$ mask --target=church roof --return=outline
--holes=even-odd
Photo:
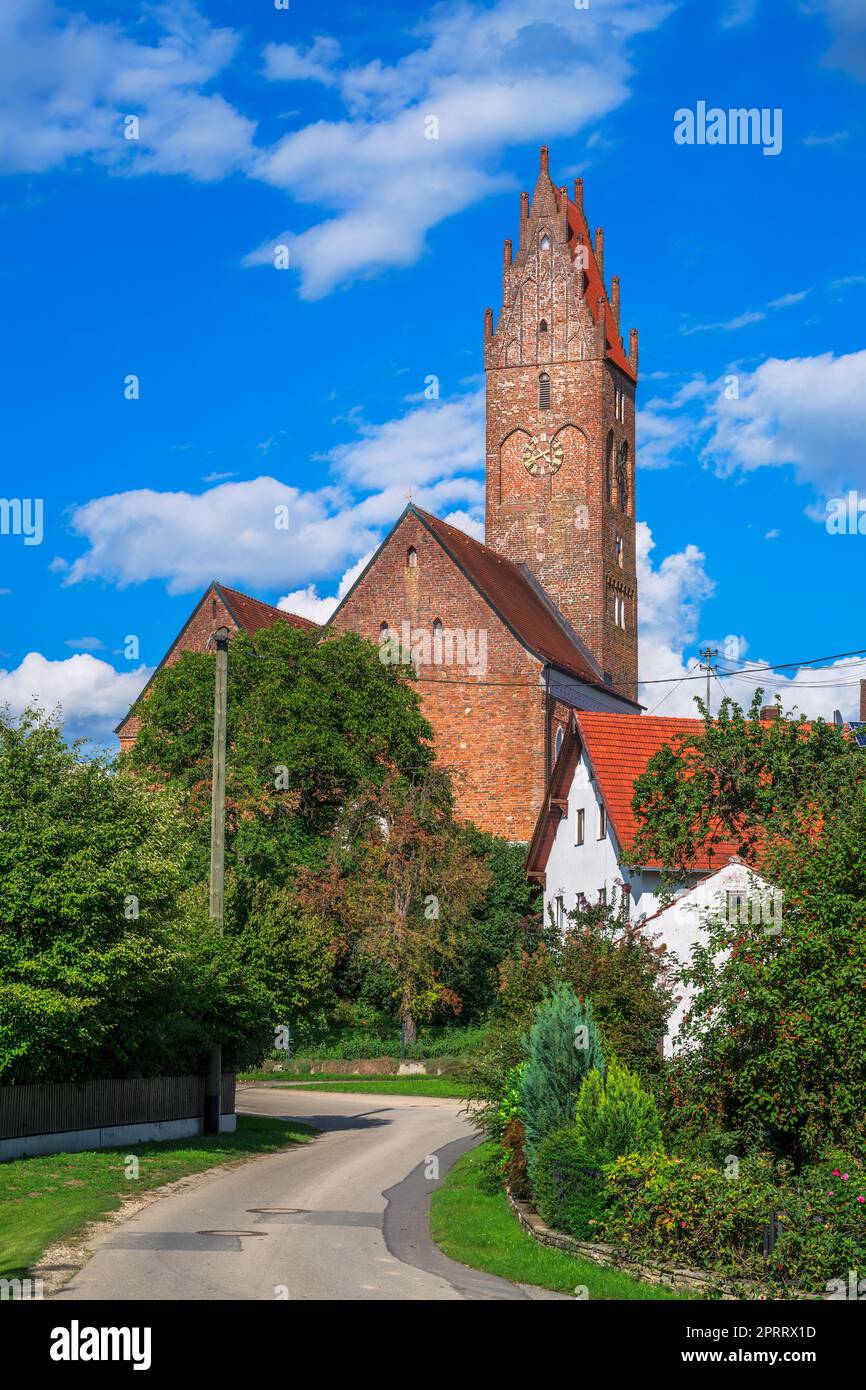
[[[579,237],[588,250],[585,272],[587,279],[585,298],[593,318],[597,321],[599,297],[603,299],[607,356],[633,381],[637,382],[637,375],[623,347],[621,337],[593,247],[588,224],[583,209],[563,192],[552,185],[557,201],[557,207],[561,207],[562,197],[566,198],[568,224],[572,235],[571,244],[574,255]]]
[[[558,613],[554,604],[524,568],[509,560],[457,528],[410,504],[406,510],[418,518],[511,630],[521,643],[541,659],[587,683],[613,692],[587,650]]]
[[[285,621],[296,628],[317,631],[319,626],[310,620],[278,608],[228,587],[214,580],[207,588],[127,713],[113,731],[117,734],[124,727],[159,672],[166,664],[181,642],[193,621],[210,595],[215,594],[222,602],[239,629],[251,634],[267,627],[273,626],[277,620]]]
[[[285,621],[298,628],[315,631],[319,626],[312,621],[301,616],[276,607],[214,581],[212,587],[222,599],[240,628],[250,634],[263,628],[271,626],[279,619]]]

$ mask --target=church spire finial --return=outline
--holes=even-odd
[[[546,144],[540,147],[540,172],[547,174],[549,174],[549,148]]]

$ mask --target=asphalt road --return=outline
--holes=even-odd
[[[449,1300],[550,1299],[558,1296],[519,1286],[447,1260],[428,1236],[429,1197],[452,1163],[476,1141],[458,1101],[424,1097],[333,1094],[248,1087],[238,1090],[238,1111],[298,1118],[324,1131],[312,1142],[201,1179],[152,1203],[129,1220],[97,1237],[91,1258],[55,1298],[62,1300]],[[439,1181],[430,1176],[432,1156],[438,1158]]]

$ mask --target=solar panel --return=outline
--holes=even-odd
[[[866,722],[862,721],[849,721],[849,729],[854,738],[855,743],[861,748],[866,749]]]

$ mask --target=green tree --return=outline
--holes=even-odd
[[[375,646],[353,634],[321,639],[280,622],[255,634],[235,633],[229,647],[226,807],[226,932],[240,937],[244,959],[276,995],[283,1021],[318,1020],[334,1001],[333,969],[349,946],[339,922],[297,905],[293,889],[302,870],[327,874],[333,832],[355,796],[373,797],[389,778],[418,779],[432,765],[431,730],[421,714],[418,696],[402,674],[380,661]],[[189,850],[184,867],[187,883],[203,885],[208,876],[212,718],[213,656],[208,653],[185,653],[175,664],[162,670],[140,706],[141,732],[124,762],[140,777],[167,785],[179,795],[189,829]]]
[[[728,698],[723,700],[716,718],[697,700],[705,724],[699,733],[679,738],[659,751],[636,781],[632,803],[639,826],[631,852],[635,863],[658,861],[665,867],[668,886],[685,880],[700,850],[717,851],[719,867],[734,849],[748,864],[756,865],[769,841],[797,833],[807,816],[842,807],[866,781],[866,761],[855,746],[835,724],[783,717],[768,723],[760,721],[762,690],[758,690],[748,713]]]
[[[303,900],[308,910],[329,914],[343,934],[356,939],[362,952],[394,973],[397,1013],[411,1042],[417,1021],[428,1018],[436,1005],[446,1003],[459,1011],[460,1000],[449,992],[439,976],[442,964],[452,957],[473,905],[482,897],[488,882],[482,861],[471,853],[460,825],[453,817],[453,797],[447,776],[435,766],[410,779],[392,770],[381,783],[361,790],[348,802],[332,836],[327,872],[310,872],[303,878]]]
[[[270,1040],[272,1004],[266,992],[246,977],[235,947],[215,934],[200,903],[184,892],[180,866],[184,826],[173,795],[116,773],[107,757],[85,758],[80,742],[67,746],[56,721],[30,709],[18,720],[0,713],[0,1076],[4,1082],[140,1075],[199,1070],[204,1055],[220,1040],[229,1066],[258,1059]]]
[[[644,1077],[658,1077],[663,1065],[658,1046],[674,1004],[675,971],[670,958],[656,938],[628,918],[628,898],[614,896],[610,904],[581,904],[569,912],[560,948],[561,974],[581,1000],[591,998],[596,1022],[606,1048]]]

